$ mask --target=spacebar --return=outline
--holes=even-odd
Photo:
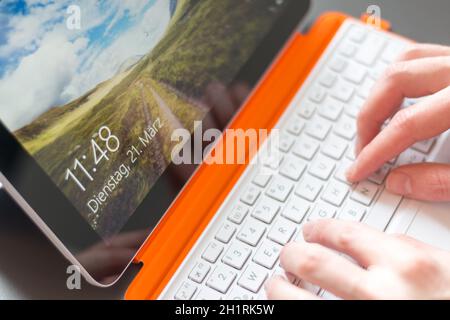
[[[378,199],[371,211],[364,221],[364,223],[380,231],[385,231],[386,228],[397,209],[401,203],[402,197],[389,192],[387,190],[383,190],[382,194]]]

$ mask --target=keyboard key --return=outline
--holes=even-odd
[[[264,234],[266,230],[266,228],[264,224],[253,219],[249,219],[244,225],[242,229],[240,231],[237,236],[237,240],[238,239],[243,242],[254,247],[257,246],[257,245]]]
[[[306,119],[312,119],[310,118],[314,115],[316,108],[316,106],[312,103],[308,101],[304,101],[306,102],[301,102],[299,106],[298,107],[298,115],[303,118]]]
[[[287,126],[287,131],[292,134],[296,136],[299,136],[305,126],[305,121],[302,119],[297,117],[293,117],[289,122]]]
[[[365,102],[362,98],[358,96],[354,96],[350,102],[350,103],[346,105],[345,113],[352,117],[356,119],[358,116]]]
[[[381,57],[382,60],[389,64],[393,62],[400,54],[404,49],[405,48],[405,44],[400,42],[395,41],[391,41],[387,46],[384,51]]]
[[[299,280],[293,275],[291,273],[287,273],[284,269],[279,266],[277,266],[274,271],[273,276],[279,276],[283,278],[287,281],[295,285],[297,285]]]
[[[326,137],[330,131],[332,126],[329,122],[324,119],[318,117],[314,118],[311,122],[307,124],[306,129],[306,133],[312,137],[321,140],[325,140]]]
[[[296,196],[293,196],[290,201],[284,209],[282,213],[282,216],[298,224],[300,224],[308,212],[311,206],[311,203]]]
[[[323,187],[323,183],[319,180],[309,175],[307,175],[301,182],[296,190],[296,194],[301,197],[312,202],[314,202],[319,194]]]
[[[331,135],[327,141],[322,149],[322,153],[336,160],[340,160],[343,156],[348,147],[348,145],[347,141],[338,137],[334,135]]]
[[[392,217],[401,203],[402,197],[391,193],[386,190],[384,190],[370,212],[370,214],[365,218],[363,222],[368,225],[380,231],[385,231],[386,228]]]
[[[280,171],[280,174],[287,178],[292,179],[290,180],[298,181],[306,169],[306,164],[304,163],[300,160],[289,157],[285,162]]]
[[[239,301],[245,301],[254,300],[254,297],[251,292],[241,287],[238,286],[233,288],[232,289],[227,297],[227,301],[228,300],[234,301],[232,300]]]
[[[302,158],[306,160],[312,160],[319,148],[319,143],[315,140],[306,136],[301,136],[298,143],[294,146],[293,153],[293,154]]]
[[[293,188],[293,183],[288,180],[288,179],[277,176],[270,185],[266,192],[267,195],[272,198],[281,202],[285,202],[290,194]]]
[[[295,233],[296,229],[295,225],[285,219],[279,219],[274,224],[269,232],[267,237],[272,240],[279,244],[284,245],[288,243],[291,239]]]
[[[271,180],[272,176],[271,174],[262,173],[258,173],[254,178],[252,182],[256,185],[262,188],[265,188]]]
[[[363,181],[358,184],[355,188],[351,195],[351,199],[352,199],[364,205],[369,206],[370,206],[374,199],[379,189],[377,185],[367,181]]]
[[[347,103],[348,103],[353,96],[355,92],[354,88],[350,85],[344,82],[339,82],[331,91],[331,93],[332,97],[342,102]]]
[[[375,80],[377,80],[381,78],[384,74],[385,73],[388,66],[389,65],[381,61],[377,61],[379,62],[376,62],[374,67],[370,68],[369,73],[370,76]]]
[[[335,161],[330,158],[323,155],[319,154],[311,165],[309,171],[310,174],[314,175],[314,176],[323,180],[328,180],[335,168]]]
[[[341,182],[351,185],[351,183],[347,181],[346,173],[353,163],[354,162],[346,158],[344,158],[335,173],[334,177]]]
[[[338,207],[341,206],[347,196],[349,192],[349,186],[346,184],[334,180],[330,182],[330,183],[326,188],[322,196],[322,200],[323,200],[333,205]]]
[[[363,83],[359,88],[357,92],[358,95],[364,99],[367,99],[369,96],[375,84],[375,81],[372,79],[368,77],[367,76]]]
[[[391,168],[389,165],[385,164],[380,168],[373,174],[368,178],[369,180],[370,181],[379,185],[382,185],[386,179],[391,169]]]
[[[244,266],[250,256],[252,251],[246,246],[239,242],[236,242],[231,245],[226,252],[222,259],[222,262],[236,269],[241,270]]]
[[[336,100],[331,98],[327,98],[325,102],[319,109],[319,114],[323,117],[327,119],[332,121],[336,121],[340,116],[344,110],[344,106],[340,102]]]
[[[356,43],[360,44],[365,40],[367,36],[367,32],[363,27],[359,26],[352,26],[351,30],[349,32],[349,39]]]
[[[180,288],[177,292],[175,296],[175,299],[178,300],[191,300],[197,290],[197,287],[193,284],[189,282],[184,282]]]
[[[267,294],[265,290],[260,290],[260,291],[256,297],[255,300],[260,301],[265,301],[269,300],[267,296]]]
[[[285,152],[283,153],[288,153],[294,144],[295,140],[295,138],[291,135],[285,132],[282,132],[279,137],[279,147],[280,151]]]
[[[195,300],[222,300],[223,298],[223,297],[220,293],[215,290],[211,289],[207,287],[205,287],[201,289]]]
[[[434,144],[436,140],[434,139],[428,139],[430,140],[421,141],[415,144],[412,148],[425,154],[429,154],[431,151]]]
[[[362,83],[365,78],[367,74],[367,72],[366,68],[360,65],[353,63],[349,65],[344,74],[344,78],[349,81],[353,83],[358,85],[358,84]]]
[[[267,240],[263,242],[263,243],[256,253],[253,259],[254,262],[260,265],[269,269],[272,269],[277,261],[279,257],[282,247],[279,245],[269,240]]]
[[[348,104],[345,110],[345,113],[351,117],[355,119],[357,119],[359,115],[360,111],[360,109],[351,104]]]
[[[263,197],[256,207],[251,216],[265,223],[270,224],[273,220],[279,211],[280,210],[280,206],[278,202],[267,197]]]
[[[236,227],[230,223],[226,222],[219,230],[215,237],[215,239],[221,242],[226,244],[230,242],[232,238],[236,231]]]
[[[238,285],[254,293],[258,293],[266,279],[268,278],[268,273],[266,269],[255,264],[250,264],[246,269],[239,280]]]
[[[333,87],[337,80],[337,76],[331,72],[324,72],[326,73],[322,76],[321,77],[319,81],[320,83],[321,84],[326,87],[329,88]]]
[[[409,149],[402,153],[399,157],[397,161],[397,166],[401,166],[405,165],[421,163],[425,161],[425,155],[421,153],[414,150]]]
[[[352,58],[355,55],[357,51],[357,47],[353,44],[348,41],[343,41],[345,42],[341,44],[339,48],[339,51],[340,53],[348,58]]]
[[[318,203],[311,213],[308,218],[308,221],[315,221],[323,219],[333,219],[336,214],[336,208],[333,206],[323,203]]]
[[[339,57],[336,57],[335,59],[334,57],[329,66],[332,70],[338,73],[342,73],[346,68],[348,64],[346,60]]]
[[[366,207],[363,206],[357,203],[352,201],[348,201],[342,210],[339,214],[338,219],[346,221],[359,222],[362,220],[366,212]]]
[[[351,161],[354,162],[356,159],[356,155],[355,146],[356,148],[355,144],[351,143],[353,144],[350,144],[350,147],[346,155],[346,158]]]
[[[357,132],[356,121],[348,116],[345,115],[341,117],[341,118],[336,125],[334,131],[337,135],[350,141],[353,141],[355,137]]]
[[[209,272],[211,268],[208,263],[202,262],[198,262],[195,266],[189,275],[189,279],[199,284],[203,282]]]
[[[258,188],[254,186],[249,186],[251,187],[248,187],[241,197],[241,201],[246,204],[252,206],[255,204],[261,193],[261,192]]]
[[[202,256],[202,258],[211,263],[215,263],[219,257],[223,250],[223,246],[219,244],[216,242],[211,242],[207,248],[204,252]]]
[[[380,55],[386,43],[385,39],[381,36],[375,33],[370,33],[367,38],[365,44],[359,48],[358,52],[355,56],[356,61],[367,66],[373,66],[376,60]]]
[[[303,232],[301,228],[300,230],[294,238],[294,242],[299,243],[305,242],[303,235]]]
[[[241,224],[249,212],[249,211],[248,207],[243,204],[239,204],[235,206],[232,211],[228,217],[229,220],[237,224]]]
[[[323,88],[319,86],[314,86],[310,91],[309,95],[309,99],[313,102],[317,104],[319,104],[323,102],[326,96],[326,92]]]
[[[315,295],[318,295],[321,289],[320,287],[309,282],[302,280],[298,283],[298,287],[299,287]]]
[[[228,290],[234,281],[237,275],[232,269],[223,265],[219,265],[213,272],[209,278],[206,284],[209,287],[223,294],[225,294]]]
[[[284,156],[279,152],[271,152],[269,155],[263,156],[262,164],[263,162],[264,166],[273,170],[278,170],[280,166],[284,159]]]

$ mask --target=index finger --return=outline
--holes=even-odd
[[[368,177],[385,163],[394,158],[414,144],[419,141],[426,140],[438,135],[446,131],[450,128],[450,102],[448,98],[450,95],[450,87],[420,102],[416,105],[403,110],[396,114],[392,120],[382,132],[362,150],[353,166],[348,170],[347,175],[348,180],[355,183]]]
[[[365,268],[375,265],[387,264],[396,259],[398,252],[402,252],[403,247],[394,239],[379,231],[359,223],[347,222],[339,220],[332,220],[328,219],[305,224],[303,230],[305,241],[312,243],[316,243],[345,254],[351,257],[360,265]]]
[[[390,66],[383,77],[378,81],[358,118],[358,145],[355,151],[358,153],[377,136],[383,123],[397,111],[406,97],[411,98],[423,97],[439,91],[450,85],[450,57],[434,57],[408,61],[398,62]]]

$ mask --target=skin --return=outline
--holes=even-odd
[[[303,225],[304,242],[287,244],[281,254],[281,264],[285,271],[303,280],[317,285],[343,299],[450,299],[450,253],[434,248],[402,235],[387,235],[361,224],[332,220],[324,220]],[[347,174],[349,182],[358,182],[368,177],[385,163],[394,158],[417,142],[437,136],[450,128],[450,47],[423,44],[415,45],[402,54],[375,86],[358,119],[358,142],[356,147],[357,159]],[[429,163],[397,167],[388,176],[386,187],[391,192],[415,199],[429,201],[450,201],[450,164]],[[266,291],[269,299],[320,299],[311,293],[293,285],[283,277],[277,276],[266,283]],[[398,109],[405,98],[426,97],[415,105],[403,110]],[[393,118],[382,132],[381,127],[385,121]]]
[[[324,220],[313,223],[306,224],[303,228],[305,242],[299,243],[291,243],[284,247],[281,256],[281,265],[286,272],[311,283],[315,284],[341,298],[354,300],[358,299],[450,299],[450,254],[401,235],[387,235],[357,223],[351,223],[335,220]],[[275,300],[291,300],[295,299],[308,300],[320,298],[307,291],[293,285],[283,277],[278,276],[268,281],[266,285],[267,298]],[[351,261],[335,252],[343,253],[354,261]]]
[[[358,119],[358,141],[356,149],[358,156],[357,160],[347,173],[348,181],[357,182],[368,177],[384,163],[395,157],[419,141],[429,139],[447,131],[450,127],[450,47],[430,45],[417,45],[407,51],[393,64],[374,88],[371,96],[364,107]],[[393,170],[387,180],[387,188],[392,192],[419,200],[440,201],[450,201],[450,165],[432,163],[403,166]],[[415,98],[428,96],[415,105],[399,111],[399,107],[405,97]],[[380,131],[381,125],[392,115],[392,119],[384,130]]]

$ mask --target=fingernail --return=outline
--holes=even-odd
[[[400,172],[393,172],[390,176],[388,180],[386,185],[388,190],[391,192],[401,195],[408,195],[412,193],[412,185],[411,178],[407,174]]]
[[[310,235],[311,237],[315,225],[314,222],[311,222],[304,224],[303,228],[302,226],[303,236],[304,240],[308,241],[310,239]]]

